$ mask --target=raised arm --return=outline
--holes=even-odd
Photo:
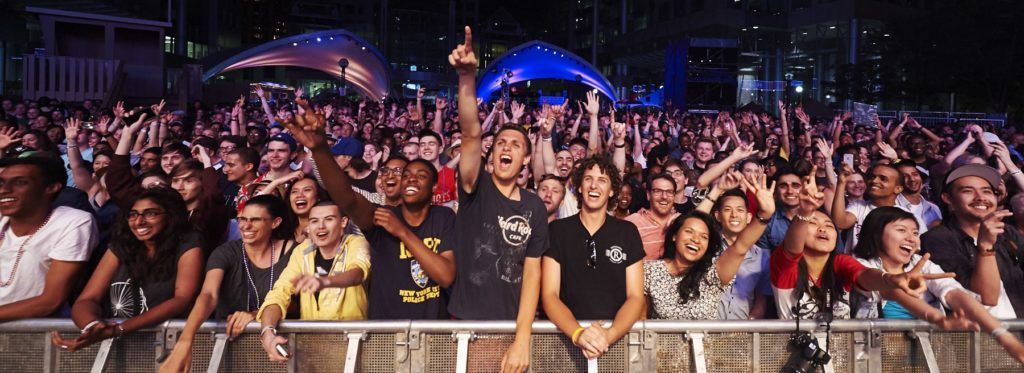
[[[792,157],[792,152],[791,150],[790,139],[788,118],[787,116],[788,114],[786,109],[785,104],[781,99],[778,103],[780,123],[782,131],[781,142],[781,147],[786,153],[790,157]]]
[[[802,255],[804,249],[808,226],[812,220],[817,224],[823,224],[813,214],[819,210],[823,203],[825,193],[819,192],[813,175],[816,171],[816,167],[812,167],[812,171],[809,176],[805,176],[803,182],[799,197],[800,202],[796,212],[796,216],[792,221],[788,229],[782,244],[783,248],[790,254],[795,255]]]
[[[612,133],[613,156],[612,159],[615,166],[619,169],[620,173],[625,173],[626,169],[626,153],[625,149],[626,143],[626,124],[624,123],[613,121],[611,125]]]
[[[81,125],[80,120],[75,118],[69,118],[66,122],[65,132],[67,144],[67,156],[72,173],[72,177],[78,189],[89,192],[94,184],[94,181],[91,174],[86,168],[80,151],[78,147],[77,140]]]
[[[767,184],[767,176],[761,172],[755,178],[740,178],[740,181],[748,191],[752,192],[756,197],[759,208],[757,214],[738,236],[736,240],[722,253],[716,263],[717,271],[722,285],[729,284],[734,278],[748,251],[761,236],[767,226],[765,222],[771,218],[775,211],[774,184],[769,188]]]
[[[461,149],[463,156],[459,166],[460,186],[464,192],[471,193],[475,190],[479,174],[482,151],[481,142],[481,130],[476,103],[475,80],[476,76],[477,60],[473,51],[471,28],[465,25],[465,34],[464,43],[456,47],[448,57],[449,62],[458,73],[458,114],[462,136]]]
[[[431,129],[436,133],[443,133],[443,120],[445,109],[447,106],[447,99],[438,96],[435,100],[435,114],[432,123]]]
[[[857,221],[856,217],[852,214],[846,211],[846,206],[847,208],[845,193],[848,178],[853,171],[849,164],[844,163],[836,184],[835,193],[833,200],[831,212],[832,218],[838,230],[848,229],[854,226]]]
[[[753,144],[748,144],[737,147],[735,151],[728,156],[721,162],[715,164],[698,177],[696,188],[705,188],[710,185],[734,166],[738,162],[754,154]]]
[[[309,106],[308,101],[300,98],[296,102],[305,109],[305,114],[296,116],[294,121],[286,121],[285,126],[298,143],[312,150],[313,159],[316,164],[316,169],[330,197],[339,207],[360,229],[367,231],[373,229],[373,206],[361,195],[353,191],[350,180],[334,159],[327,143],[324,118],[316,114]]]
[[[266,121],[269,122],[273,121],[274,117],[273,113],[270,107],[265,93],[260,85],[256,85],[255,92],[259,98],[261,102],[261,107],[264,112]]]
[[[598,115],[600,108],[600,100],[598,95],[593,91],[587,91],[587,97],[586,110],[588,114],[590,125],[588,141],[588,148],[587,155],[590,156],[599,153],[602,148],[600,132],[600,125]]]

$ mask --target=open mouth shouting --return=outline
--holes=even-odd
[[[298,198],[300,199],[296,199],[294,203],[297,210],[305,210],[308,206],[309,208],[309,201],[304,198]]]
[[[899,246],[900,250],[900,252],[908,256],[909,258],[915,251],[915,250],[913,246],[908,244],[904,244]]]

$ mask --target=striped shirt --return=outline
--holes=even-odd
[[[641,237],[645,254],[646,252],[645,260],[652,260],[659,259],[664,251],[665,229],[670,222],[681,214],[673,212],[671,216],[662,223],[658,221],[653,212],[648,209],[641,209],[641,210],[626,217],[625,220],[630,222],[636,225]]]

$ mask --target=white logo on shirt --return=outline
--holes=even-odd
[[[516,215],[506,218],[498,215],[498,224],[501,229],[504,240],[509,244],[515,246],[523,245],[529,238],[532,232],[532,229],[529,225],[527,219],[522,216]]]
[[[615,264],[619,264],[623,263],[626,259],[626,255],[624,251],[621,247],[617,246],[612,246],[605,252],[606,256],[611,262]]]

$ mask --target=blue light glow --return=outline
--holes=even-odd
[[[568,51],[556,46],[541,41],[532,41],[511,49],[491,63],[478,80],[477,96],[486,99],[493,93],[501,89],[501,81],[503,77],[503,69],[507,69],[513,73],[512,77],[507,80],[510,84],[539,79],[557,79],[572,82],[579,76],[582,83],[596,90],[612,100],[616,100],[613,87],[610,82],[586,61]]]

